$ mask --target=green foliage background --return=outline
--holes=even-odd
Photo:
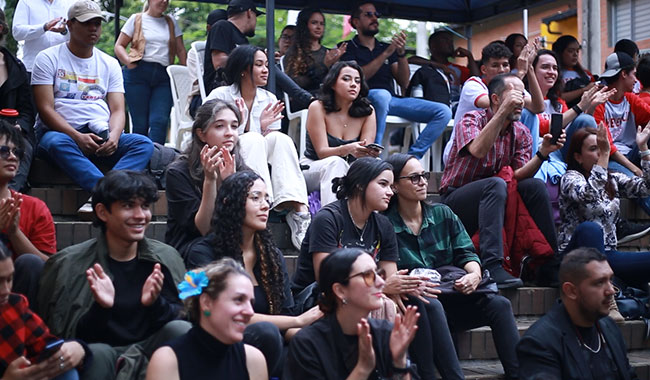
[[[205,39],[205,21],[209,12],[214,9],[221,8],[225,9],[227,5],[186,1],[172,1],[169,7],[169,13],[175,16],[183,32],[183,36],[186,47],[189,51],[191,42]],[[343,24],[343,15],[326,14],[326,29],[322,44],[327,47],[333,47],[342,40]],[[110,21],[104,24],[101,37],[97,47],[109,54],[114,55],[113,49],[114,43],[114,27],[113,17],[110,17]],[[391,36],[401,29],[400,24],[390,19],[381,19],[380,24],[380,32],[377,37],[384,41],[390,41]],[[120,27],[122,27],[129,16],[142,10],[143,2],[139,0],[126,0],[120,11],[121,18]],[[266,16],[259,16],[255,36],[249,39],[251,44],[262,46],[266,46]],[[275,10],[275,42],[279,36],[281,29],[287,24],[288,10]],[[405,29],[409,37],[408,41],[410,46],[415,46],[415,36],[416,24],[412,21]],[[12,18],[17,0],[7,0],[5,11],[8,18],[8,22],[11,26]],[[97,0],[103,9],[112,14],[114,10],[114,0]],[[6,46],[12,51],[16,52],[16,44],[9,33]],[[355,35],[353,30],[345,39],[350,39]]]

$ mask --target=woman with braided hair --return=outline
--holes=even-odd
[[[221,185],[216,200],[210,232],[187,253],[186,262],[189,269],[199,267],[224,257],[230,257],[242,263],[253,281],[255,297],[253,308],[255,312],[244,334],[244,342],[260,349],[265,355],[271,376],[279,376],[282,366],[283,339],[282,332],[288,339],[300,328],[310,324],[323,314],[315,307],[298,316],[293,315],[294,303],[290,288],[290,284],[283,256],[274,243],[267,227],[268,214],[271,207],[265,183],[259,175],[249,170],[243,170],[227,177]]]

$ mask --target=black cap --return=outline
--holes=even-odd
[[[251,0],[230,0],[227,10],[228,16],[244,12],[250,9],[255,12],[257,16],[261,15],[266,13],[256,9],[255,3]]]
[[[207,18],[207,24],[209,25],[213,25],[218,21],[222,20],[227,19],[227,14],[226,10],[222,9],[215,9],[210,12]]]

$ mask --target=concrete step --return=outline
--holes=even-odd
[[[457,352],[460,359],[475,359],[486,360],[498,358],[495,347],[490,327],[485,326],[470,330],[453,334],[455,339]],[[633,321],[625,321],[618,324],[626,343],[628,350],[642,350],[650,349],[650,340],[645,340],[645,324],[638,319]],[[527,330],[540,317],[534,316],[516,316],[517,325],[520,335],[523,335]]]
[[[467,380],[499,380],[504,379],[503,372],[503,368],[501,364],[498,360],[461,360],[460,365]],[[636,350],[628,352],[628,358],[637,375],[640,380],[650,380],[650,350]]]
[[[45,202],[53,216],[67,216],[77,220],[77,211],[90,197],[89,193],[77,187],[68,187],[59,186],[55,187],[33,187],[28,194],[38,198]],[[159,199],[156,203],[152,205],[152,216],[157,217],[167,217],[167,202],[165,190],[159,190]]]

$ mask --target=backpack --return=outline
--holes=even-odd
[[[166,190],[166,171],[169,164],[170,164],[180,155],[180,151],[174,148],[164,146],[164,145],[154,142],[154,149],[147,167],[147,172],[155,181],[159,190]]]

